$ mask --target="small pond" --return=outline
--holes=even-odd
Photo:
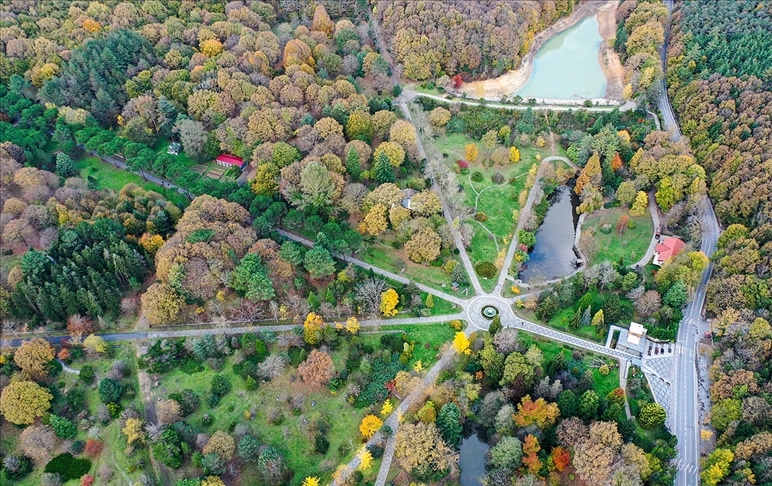
[[[526,84],[515,93],[523,98],[580,99],[602,98],[605,94],[607,81],[598,58],[599,49],[602,41],[598,28],[599,25],[596,16],[591,16],[547,40],[538,51],[534,59],[533,70]]]
[[[565,276],[575,269],[576,256],[573,249],[575,230],[578,218],[574,208],[579,203],[572,190],[565,186],[561,186],[549,196],[550,207],[542,224],[536,234],[536,244],[530,253],[530,257],[520,275],[521,280],[528,282],[536,278],[549,279]]]
[[[486,472],[487,454],[489,446],[485,440],[484,432],[473,429],[466,431],[460,445],[459,463],[461,471],[460,478],[460,486],[481,486],[483,478]]]

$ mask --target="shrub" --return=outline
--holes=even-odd
[[[459,168],[463,169],[467,169],[469,168],[469,164],[467,161],[459,159],[456,162]]]
[[[63,453],[53,458],[45,467],[44,471],[47,473],[58,473],[61,477],[63,482],[79,478],[87,473],[91,467],[91,460],[83,458],[76,458],[70,453]]]
[[[85,454],[90,457],[94,458],[100,455],[103,450],[104,446],[103,442],[93,439],[88,439],[85,444]]]
[[[18,456],[9,456],[4,458],[2,462],[3,467],[5,470],[5,475],[7,479],[16,480],[22,479],[31,472],[33,466],[31,459],[23,455]]]
[[[80,371],[79,378],[83,383],[87,384],[91,384],[95,378],[95,374],[94,370],[92,366],[87,364],[82,367]]]
[[[220,395],[213,393],[212,393],[208,396],[207,400],[207,404],[210,408],[214,408],[218,406],[220,402],[222,397]]]
[[[318,454],[323,455],[328,451],[330,445],[329,441],[325,436],[321,434],[317,434],[315,437],[315,450]]]
[[[221,397],[227,394],[231,391],[232,386],[228,379],[221,375],[216,375],[212,377],[211,386],[211,390],[212,394],[217,395]]]
[[[491,181],[495,184],[499,185],[504,183],[505,179],[504,175],[499,172],[495,172],[491,177]]]
[[[75,426],[71,421],[64,417],[59,416],[51,413],[50,418],[50,423],[56,435],[61,438],[65,439],[69,439],[73,438],[77,434],[77,430]]]
[[[478,274],[479,275],[484,278],[492,278],[496,275],[497,270],[496,266],[492,263],[487,261],[483,261],[476,265],[475,269]]]
[[[476,213],[475,213],[474,217],[476,221],[483,222],[487,221],[488,218],[485,212],[480,211]]]
[[[123,389],[119,382],[111,378],[103,378],[99,384],[99,395],[102,402],[106,404],[111,403],[117,403],[120,399],[123,393]]]
[[[473,171],[471,175],[471,180],[475,182],[481,182],[484,180],[484,176],[482,172],[478,171]]]
[[[70,447],[71,452],[76,455],[82,453],[84,449],[85,445],[85,443],[81,440],[77,440],[73,441]]]

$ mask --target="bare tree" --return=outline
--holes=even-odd
[[[647,317],[651,315],[659,309],[661,305],[661,298],[659,293],[655,290],[649,290],[644,293],[634,303],[635,308],[638,313],[645,317]]]
[[[369,278],[357,285],[354,292],[355,300],[361,307],[362,314],[370,318],[378,318],[381,295],[386,289],[386,284],[384,280],[377,278]]]

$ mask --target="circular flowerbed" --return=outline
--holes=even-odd
[[[492,319],[499,314],[499,312],[497,308],[493,306],[487,305],[482,308],[481,312],[482,316],[486,318],[487,319]]]

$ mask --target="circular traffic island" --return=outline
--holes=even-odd
[[[481,310],[481,315],[485,318],[489,320],[491,320],[498,315],[499,315],[499,310],[495,307],[491,305],[485,305]]]

